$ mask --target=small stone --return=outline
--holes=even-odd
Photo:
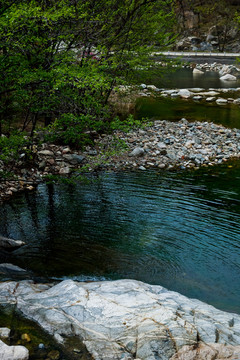
[[[217,104],[219,105],[223,105],[227,104],[228,101],[227,100],[222,98],[218,98],[216,101]]]
[[[97,155],[97,150],[95,149],[90,150],[88,151],[88,155],[93,156]]]
[[[166,149],[167,147],[167,145],[165,143],[161,142],[160,141],[157,145],[159,149]]]
[[[198,95],[194,96],[193,95],[193,100],[198,101],[202,100],[202,96]]]
[[[31,342],[31,340],[30,336],[26,333],[25,333],[21,335],[21,339],[26,342]]]
[[[139,170],[145,171],[147,169],[143,166],[141,166],[140,165]]]
[[[69,149],[71,148],[67,147],[62,150],[62,154],[66,154],[72,151]]]
[[[240,103],[240,98],[238,98],[233,101],[234,104],[239,105]]]
[[[80,354],[83,352],[79,349],[75,348],[74,347],[73,352]]]
[[[68,166],[60,168],[59,173],[59,174],[64,175],[71,173],[70,172],[70,168]]]
[[[207,97],[206,100],[208,102],[212,102],[216,100],[216,97],[212,97],[214,96],[210,97]]]
[[[53,350],[49,352],[47,356],[52,360],[58,360],[60,358],[60,354],[58,350]]]
[[[14,187],[10,187],[10,191],[15,192],[15,193],[19,191]]]
[[[39,155],[50,156],[54,156],[54,155],[53,151],[47,150],[42,150],[38,152]]]
[[[186,99],[190,98],[192,94],[189,90],[185,89],[181,89],[178,93],[178,97],[179,96]]]
[[[39,169],[42,170],[46,167],[46,163],[44,160],[40,162],[39,165]]]
[[[194,68],[193,72],[194,76],[195,74],[198,75],[203,75],[204,73],[204,72],[196,68]]]
[[[7,339],[8,339],[10,335],[10,331],[12,331],[8,328],[4,327],[2,328],[0,328],[0,338]]]
[[[55,332],[54,337],[55,339],[58,343],[63,344],[64,343],[64,339],[60,334],[56,333]]]
[[[129,155],[131,157],[140,157],[144,155],[145,151],[143,148],[139,147],[135,148]]]

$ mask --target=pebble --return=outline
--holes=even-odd
[[[0,338],[4,339],[8,339],[10,335],[10,331],[12,331],[8,328],[4,327],[2,328],[0,328]]]

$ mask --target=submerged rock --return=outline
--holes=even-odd
[[[125,280],[85,283],[81,283],[67,280],[56,285],[43,288],[29,281],[0,283],[0,304],[7,304],[11,303],[27,317],[35,321],[51,334],[59,334],[63,336],[77,336],[82,339],[94,359],[133,359],[137,358],[143,360],[166,359],[204,359],[202,350],[198,353],[195,349],[209,349],[213,347],[214,357],[205,357],[211,359],[217,359],[217,354],[221,354],[221,359],[229,358],[229,354],[240,356],[239,348],[240,340],[240,315],[226,313],[195,299],[190,299],[173,291],[169,291],[162,287],[150,285],[134,280]]]
[[[26,244],[24,242],[19,240],[15,240],[1,236],[0,237],[0,248],[3,248],[11,250],[11,249],[13,250],[22,246]]]

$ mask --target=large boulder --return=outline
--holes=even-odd
[[[219,351],[223,359],[228,358],[227,345],[240,359],[240,316],[218,310],[198,300],[188,298],[175,292],[167,290],[160,286],[154,286],[133,280],[125,280],[85,283],[70,280],[66,280],[54,286],[35,284],[29,281],[0,283],[0,304],[7,304],[11,303],[27,317],[35,321],[56,338],[62,336],[77,336],[82,339],[94,359],[139,359],[144,360],[167,359],[192,359],[183,355],[203,346],[221,345],[227,351]],[[217,349],[214,356],[206,359],[217,359]],[[201,359],[195,352],[194,360]]]

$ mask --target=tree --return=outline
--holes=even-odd
[[[73,137],[85,130],[94,128],[99,129],[108,115],[107,101],[112,90],[117,83],[128,76],[137,64],[146,60],[152,46],[158,44],[162,48],[168,44],[170,36],[169,25],[172,17],[171,8],[171,0],[85,0],[81,1],[77,0],[0,0],[0,96],[0,135],[4,123],[22,118],[22,130],[31,124],[31,131],[33,135],[38,119],[44,119],[46,125],[57,118],[57,125],[63,130],[70,129]]]
[[[175,0],[176,12],[179,15],[181,28],[185,30],[185,26],[187,23],[186,18],[186,14],[191,14],[190,18],[195,19],[195,23],[192,29],[197,36],[202,32],[208,33],[209,29],[211,28],[211,32],[210,36],[214,35],[213,38],[215,38],[218,45],[218,51],[224,51],[226,46],[227,42],[231,36],[229,38],[229,33],[233,31],[236,26],[236,14],[240,9],[240,0]],[[214,15],[214,24],[212,20]]]

